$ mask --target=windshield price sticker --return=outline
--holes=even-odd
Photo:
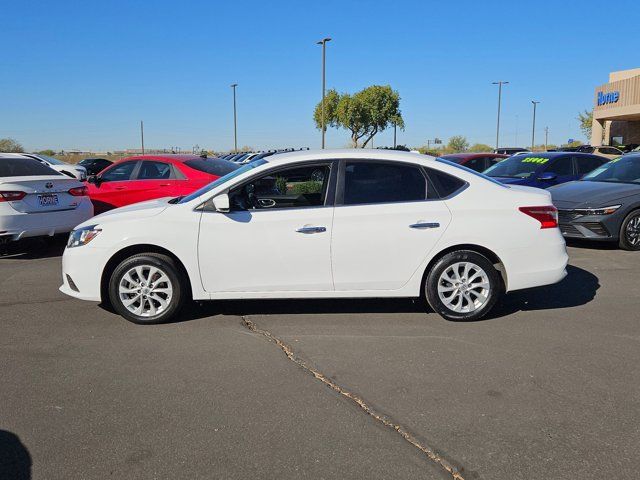
[[[522,163],[530,163],[543,164],[548,162],[549,160],[548,158],[536,157],[529,157],[522,160]]]

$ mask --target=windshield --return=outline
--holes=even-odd
[[[631,156],[625,156],[616,158],[596,169],[584,176],[582,180],[587,181],[592,181],[618,183],[627,183],[640,184],[640,156],[635,155]]]
[[[500,182],[493,179],[487,176],[483,173],[478,172],[469,168],[444,158],[439,157],[435,160],[465,171],[472,174],[482,178],[502,187],[509,188]]]
[[[542,165],[549,162],[549,158],[545,158],[543,157],[520,154],[508,158],[494,165],[486,170],[484,174],[490,177],[523,178],[528,178]]]
[[[186,203],[193,200],[217,187],[242,174],[248,171],[266,163],[266,160],[258,160],[258,161],[243,165],[239,168],[221,177],[198,190],[195,191],[189,195],[182,198],[178,203]]]

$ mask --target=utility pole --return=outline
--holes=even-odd
[[[532,100],[531,102],[533,105],[533,114],[532,131],[532,135],[531,148],[532,152],[534,150],[535,140],[535,129],[536,113],[536,109],[537,105],[541,102]]]
[[[316,43],[319,45],[322,45],[322,92],[321,115],[321,125],[322,135],[321,148],[324,149],[325,147],[325,132],[326,128],[325,123],[325,101],[326,79],[326,43],[332,39],[328,37],[326,37]]]
[[[545,152],[547,151],[548,139],[548,133],[549,129],[548,127],[549,126],[545,127]]]
[[[238,150],[237,143],[237,120],[236,99],[236,88],[239,84],[235,83],[230,85],[233,90],[233,101],[234,123],[234,152],[236,152],[236,154]]]
[[[508,81],[497,81],[491,83],[499,86],[498,99],[497,123],[496,132],[496,143],[495,148],[498,149],[499,147],[499,136],[500,124],[501,102],[501,97],[502,85],[505,85],[509,83]]]
[[[145,152],[144,143],[144,131],[143,122],[141,119],[140,123],[141,141],[141,148],[142,154],[143,156]]]

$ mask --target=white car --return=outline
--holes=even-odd
[[[71,231],[75,226],[85,221],[93,216],[93,206],[87,194],[87,187],[79,181],[64,175],[31,158],[15,154],[0,154],[0,241],[14,241],[25,237],[42,236],[50,236]]]
[[[53,157],[41,154],[24,153],[23,155],[37,160],[55,170],[73,178],[83,181],[87,180],[87,173],[86,168],[80,165],[69,164]]]
[[[63,257],[61,292],[84,300],[109,302],[120,315],[135,323],[157,323],[172,320],[186,300],[288,298],[425,297],[432,308],[447,319],[468,320],[486,315],[503,292],[556,283],[564,277],[568,259],[565,242],[557,226],[557,213],[546,190],[504,185],[466,168],[441,159],[400,151],[351,149],[295,152],[275,155],[247,164],[188,196],[140,203],[101,214],[73,230]]]

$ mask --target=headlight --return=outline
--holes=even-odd
[[[71,231],[67,245],[67,248],[71,248],[85,245],[95,238],[101,231],[101,229],[97,228],[97,225],[92,225],[84,227]]]
[[[612,206],[598,208],[575,209],[575,213],[582,215],[608,215],[614,213],[618,209],[619,209],[621,205],[616,205]]]

